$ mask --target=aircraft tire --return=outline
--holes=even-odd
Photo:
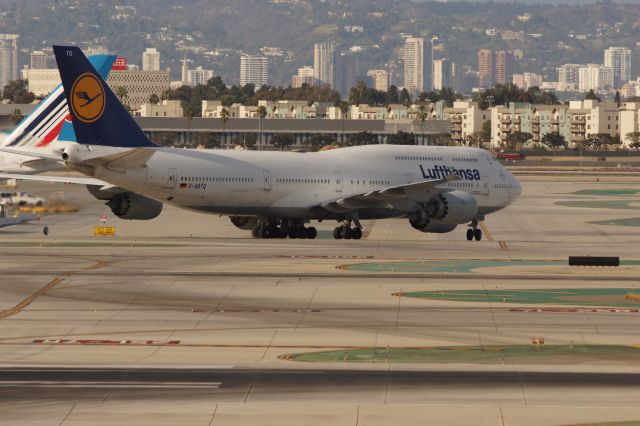
[[[467,232],[466,237],[468,241],[472,241],[474,238],[474,234],[475,234],[473,229],[468,229]]]
[[[310,239],[315,239],[317,236],[317,229],[314,227],[311,227],[307,228],[307,238]]]
[[[352,237],[353,239],[360,240],[362,237],[362,230],[359,228],[353,228],[351,231]]]
[[[482,239],[482,230],[480,229],[476,229],[474,233],[475,240],[477,241],[481,241]]]
[[[343,238],[342,232],[342,228],[340,227],[336,227],[333,231],[333,238],[339,240]]]

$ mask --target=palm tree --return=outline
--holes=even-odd
[[[340,101],[338,105],[341,114],[342,122],[342,142],[344,142],[345,126],[345,121],[346,117],[350,110],[350,106],[347,102],[343,101]]]
[[[10,113],[9,117],[12,122],[17,125],[23,118],[24,117],[20,109],[14,109],[12,113]]]
[[[262,141],[263,125],[263,121],[264,119],[267,115],[267,110],[265,106],[264,105],[260,105],[257,110],[257,112],[259,119],[259,140],[258,144],[260,147],[261,150],[263,145]]]
[[[220,112],[220,118],[223,124],[223,133],[226,133],[226,123],[229,118],[229,112],[227,108],[225,107],[223,107]],[[246,145],[245,148],[246,150]]]
[[[421,121],[421,135],[423,143],[424,144],[425,137],[424,136],[424,123],[427,118],[428,118],[429,114],[427,110],[427,107],[423,104],[421,105],[420,105],[415,113],[415,117],[419,120]]]
[[[187,133],[187,137],[189,142],[188,145],[190,145],[191,139],[191,130],[190,123],[193,118],[194,114],[192,109],[189,107],[185,110],[184,115],[187,120],[187,126],[188,128]],[[187,141],[185,139],[185,145],[187,145]]]
[[[128,89],[124,86],[117,86],[115,89],[115,95],[117,96],[121,103],[125,104],[125,99],[128,99]]]

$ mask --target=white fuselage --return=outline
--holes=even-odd
[[[465,191],[477,199],[478,214],[484,215],[506,207],[521,193],[519,182],[487,152],[476,148],[381,145],[373,145],[338,149],[314,153],[257,151],[157,149],[144,166],[135,168],[100,166],[94,167],[93,176],[117,186],[182,208],[221,215],[250,215],[268,217],[316,219],[335,218],[341,215],[322,209],[322,205],[342,198],[415,182],[442,179],[451,171],[463,179],[439,184],[439,191]],[[402,216],[412,209],[417,200],[400,198],[384,208],[359,209],[359,217],[363,219]],[[425,192],[423,202],[432,196]]]

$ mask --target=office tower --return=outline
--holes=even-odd
[[[304,84],[311,86],[315,85],[316,81],[314,73],[314,66],[304,66],[298,69],[298,74],[293,76],[292,77],[292,88],[300,88]]]
[[[45,69],[49,68],[49,55],[48,55],[42,51],[33,51],[30,55],[30,69]]]
[[[337,57],[335,64],[334,79],[334,90],[338,91],[342,98],[348,98],[350,89],[356,85],[357,65],[356,59],[352,54],[345,53]]]
[[[156,48],[147,48],[145,52],[143,52],[142,59],[142,67],[143,71],[160,71],[160,54]]]
[[[209,80],[214,76],[213,70],[207,69],[203,69],[203,66],[199,66],[194,69],[188,71],[188,84],[192,86],[201,85],[206,85]]]
[[[406,39],[404,47],[404,87],[408,92],[414,96],[424,91],[428,91],[432,90],[433,45],[431,41],[425,42],[423,38],[417,38],[411,37]]]
[[[596,92],[606,91],[612,89],[614,81],[613,70],[611,67],[606,67],[600,64],[589,64],[579,69],[579,91],[586,92],[592,90]]]
[[[15,34],[0,34],[0,91],[11,81],[19,79],[18,73],[17,54],[17,40],[19,36]]]
[[[494,86],[495,82],[494,78],[495,74],[494,72],[495,66],[494,56],[492,51],[487,49],[483,49],[478,52],[478,75],[479,83],[480,87],[487,88]]]
[[[336,43],[316,43],[314,47],[314,75],[316,79],[323,83],[331,85],[333,88],[335,85],[335,72],[337,55],[336,52]]]
[[[448,59],[444,58],[443,59],[433,60],[433,90],[440,90],[446,88],[454,88],[454,70],[455,64]]]
[[[502,50],[495,53],[495,69],[494,79],[496,84],[504,85],[508,83],[511,83],[513,71],[513,56],[507,51]]]
[[[632,53],[630,49],[621,47],[610,47],[604,51],[604,66],[612,68],[613,71],[614,87],[619,88],[625,83],[631,80],[631,57]]]
[[[268,58],[260,55],[241,55],[240,72],[240,84],[243,86],[251,83],[257,88],[268,84]]]
[[[373,79],[373,87],[377,90],[386,92],[390,84],[390,79],[389,72],[385,70],[381,69],[372,69],[367,71],[367,75]]]

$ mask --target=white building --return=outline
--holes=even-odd
[[[122,99],[123,103],[127,105],[133,110],[139,110],[142,104],[148,103],[150,96],[154,94],[160,97],[169,89],[169,72],[165,71],[155,71],[133,70],[129,69],[127,70],[112,70],[108,77],[107,82],[116,95],[121,91],[126,92],[126,96]]]
[[[620,88],[625,83],[631,80],[631,75],[632,53],[630,49],[622,47],[610,47],[604,51],[604,66],[612,68],[613,72],[613,82],[614,88]]]
[[[268,84],[268,58],[260,55],[241,55],[240,72],[240,84],[243,86],[251,83],[257,88]]]
[[[431,40],[425,44],[424,38],[417,38],[411,37],[406,39],[404,47],[404,87],[408,92],[414,96],[424,91],[428,91],[432,90],[433,47]]]
[[[482,132],[485,121],[491,120],[491,112],[487,110],[482,110],[479,106],[477,102],[463,101],[455,101],[453,107],[444,109],[444,118],[449,120],[451,124],[451,137],[453,141],[460,143],[473,133]]]
[[[157,104],[147,103],[142,104],[140,108],[140,117],[183,117],[184,115],[183,109],[181,105],[181,101],[177,100],[163,100],[162,102]]]
[[[142,67],[143,71],[160,71],[160,54],[156,48],[147,48],[145,52],[143,52],[142,57]]]
[[[627,137],[630,133],[640,132],[640,103],[630,102],[626,102],[619,108],[620,136],[623,146],[628,147],[631,142]]]
[[[86,56],[101,55],[106,55],[110,54],[109,50],[103,46],[94,46],[86,49],[85,48],[85,52]]]
[[[44,52],[45,51],[33,51],[30,55],[30,69],[49,69],[49,55]]]
[[[38,69],[28,68],[26,71],[26,78],[28,82],[28,90],[33,93],[37,97],[42,97],[48,94],[61,83],[60,75],[57,68],[49,69]]]
[[[0,34],[0,92],[9,82],[19,78],[18,72],[17,55],[17,40],[19,36],[15,34]]]
[[[205,69],[201,66],[195,68],[197,69],[188,70],[188,83],[190,86],[201,85],[206,85],[209,80],[214,76],[213,70]]]
[[[533,87],[541,87],[543,79],[541,75],[534,73],[526,72],[522,74],[514,74],[512,78],[514,85],[521,89],[526,90]]]
[[[368,76],[372,78],[374,83],[373,85],[375,90],[382,91],[386,92],[388,90],[390,83],[390,76],[388,71],[381,69],[370,69],[367,73]]]
[[[440,90],[446,88],[454,88],[455,74],[455,64],[448,59],[444,58],[443,59],[433,60],[433,90]]]
[[[613,69],[609,67],[606,67],[600,64],[589,64],[579,69],[579,91],[583,92],[587,92],[591,90],[598,92],[610,91],[614,86]]]
[[[303,83],[308,85],[311,86],[315,85],[317,80],[315,79],[314,68],[313,66],[304,66],[299,68],[298,67],[298,71],[297,75],[292,76],[292,87],[297,88],[302,87]]]
[[[335,84],[335,72],[337,56],[336,51],[336,43],[316,43],[314,46],[314,77],[319,81],[330,85],[333,87]]]

